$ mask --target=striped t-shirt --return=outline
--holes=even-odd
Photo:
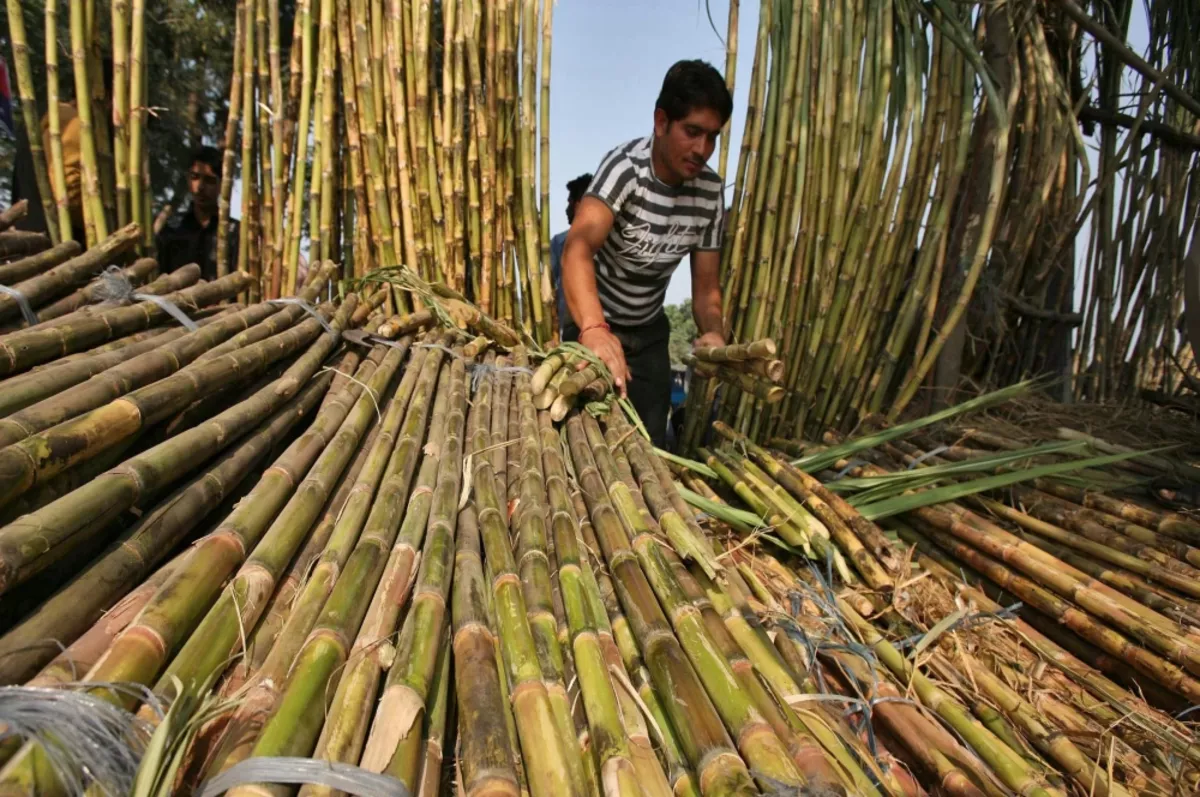
[[[623,144],[604,157],[586,194],[604,201],[615,215],[611,231],[594,258],[599,299],[609,324],[640,325],[652,321],[661,312],[669,280],[684,255],[694,251],[721,249],[724,201],[721,179],[709,168],[678,186],[666,185],[653,174],[650,136]]]

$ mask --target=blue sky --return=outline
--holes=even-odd
[[[705,58],[724,73],[728,0],[708,0],[708,7],[721,38],[712,30],[704,0],[563,0],[554,4],[554,35],[551,70],[550,145],[551,175],[551,232],[566,230],[566,182],[582,173],[594,171],[605,153],[619,144],[652,132],[654,104],[665,72],[676,61],[687,58]],[[739,9],[739,57],[736,75],[728,172],[734,173],[747,100],[759,6],[757,0],[742,0]],[[678,268],[667,292],[667,303],[677,303],[690,296],[690,276],[686,259]],[[717,168],[718,154],[714,153],[710,166]]]

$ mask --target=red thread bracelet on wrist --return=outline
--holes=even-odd
[[[610,333],[611,329],[608,323],[604,322],[600,322],[598,323],[592,324],[580,330],[578,337],[581,339],[585,333],[594,329],[601,328]]]

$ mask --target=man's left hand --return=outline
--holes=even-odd
[[[725,345],[725,341],[721,333],[717,332],[709,332],[702,335],[693,342],[693,349],[704,347],[721,347]]]

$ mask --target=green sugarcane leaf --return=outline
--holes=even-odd
[[[845,459],[860,451],[866,450],[906,435],[916,430],[961,414],[1010,400],[1026,393],[1035,384],[1035,380],[1028,380],[980,396],[930,415],[905,423],[894,426],[875,434],[855,439],[796,460],[791,464],[807,472],[814,473],[829,468],[840,459]]]
[[[963,483],[958,483],[915,493],[907,494],[868,505],[856,507],[863,516],[871,520],[877,520],[926,506],[953,501],[982,492],[997,489],[1025,481],[1088,467],[1095,467],[1112,464],[1159,452],[1166,449],[1155,449],[1150,451],[1118,454],[1072,461],[991,476]]]

